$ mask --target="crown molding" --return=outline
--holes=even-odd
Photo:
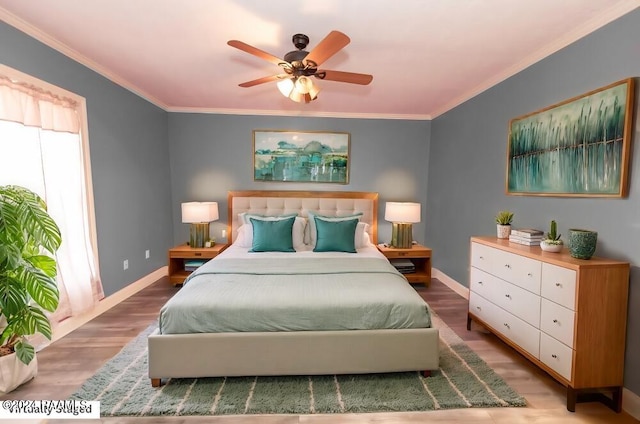
[[[103,67],[67,45],[36,27],[18,17],[0,6],[0,19],[19,30],[86,67],[134,94],[146,100],[160,108],[166,110],[168,106],[155,97],[141,89],[125,79]]]
[[[347,113],[325,112],[318,112],[271,110],[232,109],[216,108],[196,108],[184,107],[180,108],[170,107],[165,111],[175,113],[189,113],[212,114],[243,115],[272,116],[301,117],[315,117],[332,118],[355,119],[418,120],[423,120],[428,121],[432,119],[430,115],[392,114],[362,113]]]
[[[319,117],[362,119],[421,120],[432,120],[478,95],[501,82],[607,24],[639,7],[637,0],[625,0],[613,7],[609,11],[586,23],[565,36],[535,52],[506,70],[485,81],[473,89],[468,91],[449,102],[431,114],[396,114],[309,112],[270,110],[257,110],[202,108],[189,108],[171,107],[118,75],[112,72],[34,26],[30,24],[0,6],[0,19],[12,26],[88,68],[127,90],[168,112],[243,115]]]
[[[607,12],[589,21],[567,34],[533,53],[524,59],[484,82],[473,89],[459,96],[446,104],[441,108],[435,111],[431,116],[435,118],[462,104],[492,87],[497,85],[543,59],[564,48],[620,17],[640,7],[640,5],[637,0],[626,0],[613,7]]]

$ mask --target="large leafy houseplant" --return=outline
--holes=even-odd
[[[53,256],[61,244],[61,235],[58,226],[48,213],[46,203],[36,194],[21,186],[0,186],[0,316],[6,320],[6,325],[0,334],[0,356],[15,352],[19,360],[28,365],[35,356],[35,349],[27,340],[27,336],[39,333],[50,339],[52,335],[51,325],[45,311],[54,312],[58,306],[59,296],[56,280],[56,262]]]

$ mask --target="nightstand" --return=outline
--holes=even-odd
[[[175,285],[182,284],[186,278],[193,272],[185,270],[185,260],[194,259],[204,259],[208,260],[214,258],[225,249],[228,247],[229,244],[221,243],[209,248],[193,248],[186,244],[180,245],[169,249],[168,254],[168,275],[171,284]]]
[[[432,249],[415,243],[411,248],[401,249],[386,247],[379,245],[377,246],[379,250],[387,259],[408,259],[415,264],[415,272],[406,274],[403,274],[410,283],[424,283],[428,288],[431,280],[431,261]]]

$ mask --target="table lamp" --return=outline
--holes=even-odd
[[[205,246],[205,242],[209,239],[210,232],[209,227],[209,222],[219,220],[218,206],[217,202],[187,202],[181,204],[182,218],[182,223],[190,223],[190,239],[189,246],[196,248],[201,248]]]
[[[385,220],[392,223],[392,235],[390,247],[395,248],[411,248],[413,240],[412,233],[412,224],[420,222],[421,212],[421,206],[419,203],[403,202],[386,202],[385,209]]]

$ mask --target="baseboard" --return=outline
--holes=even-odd
[[[55,328],[54,328],[51,342],[58,340],[96,317],[107,311],[121,302],[165,276],[168,275],[168,267],[165,266],[155,271],[132,283],[115,293],[101,300],[95,308],[84,314],[66,319]]]
[[[459,295],[466,299],[469,299],[469,289],[458,282],[441,271],[436,268],[432,268],[432,277],[437,279]]]
[[[636,394],[625,388],[623,388],[623,401],[622,406],[623,410],[636,419],[640,420],[640,397]]]
[[[640,419],[640,396],[623,387],[623,402],[622,407],[624,411],[636,419]],[[469,298],[469,289],[461,284],[438,269],[434,268],[432,271],[432,277],[437,279],[459,295],[467,299]]]

